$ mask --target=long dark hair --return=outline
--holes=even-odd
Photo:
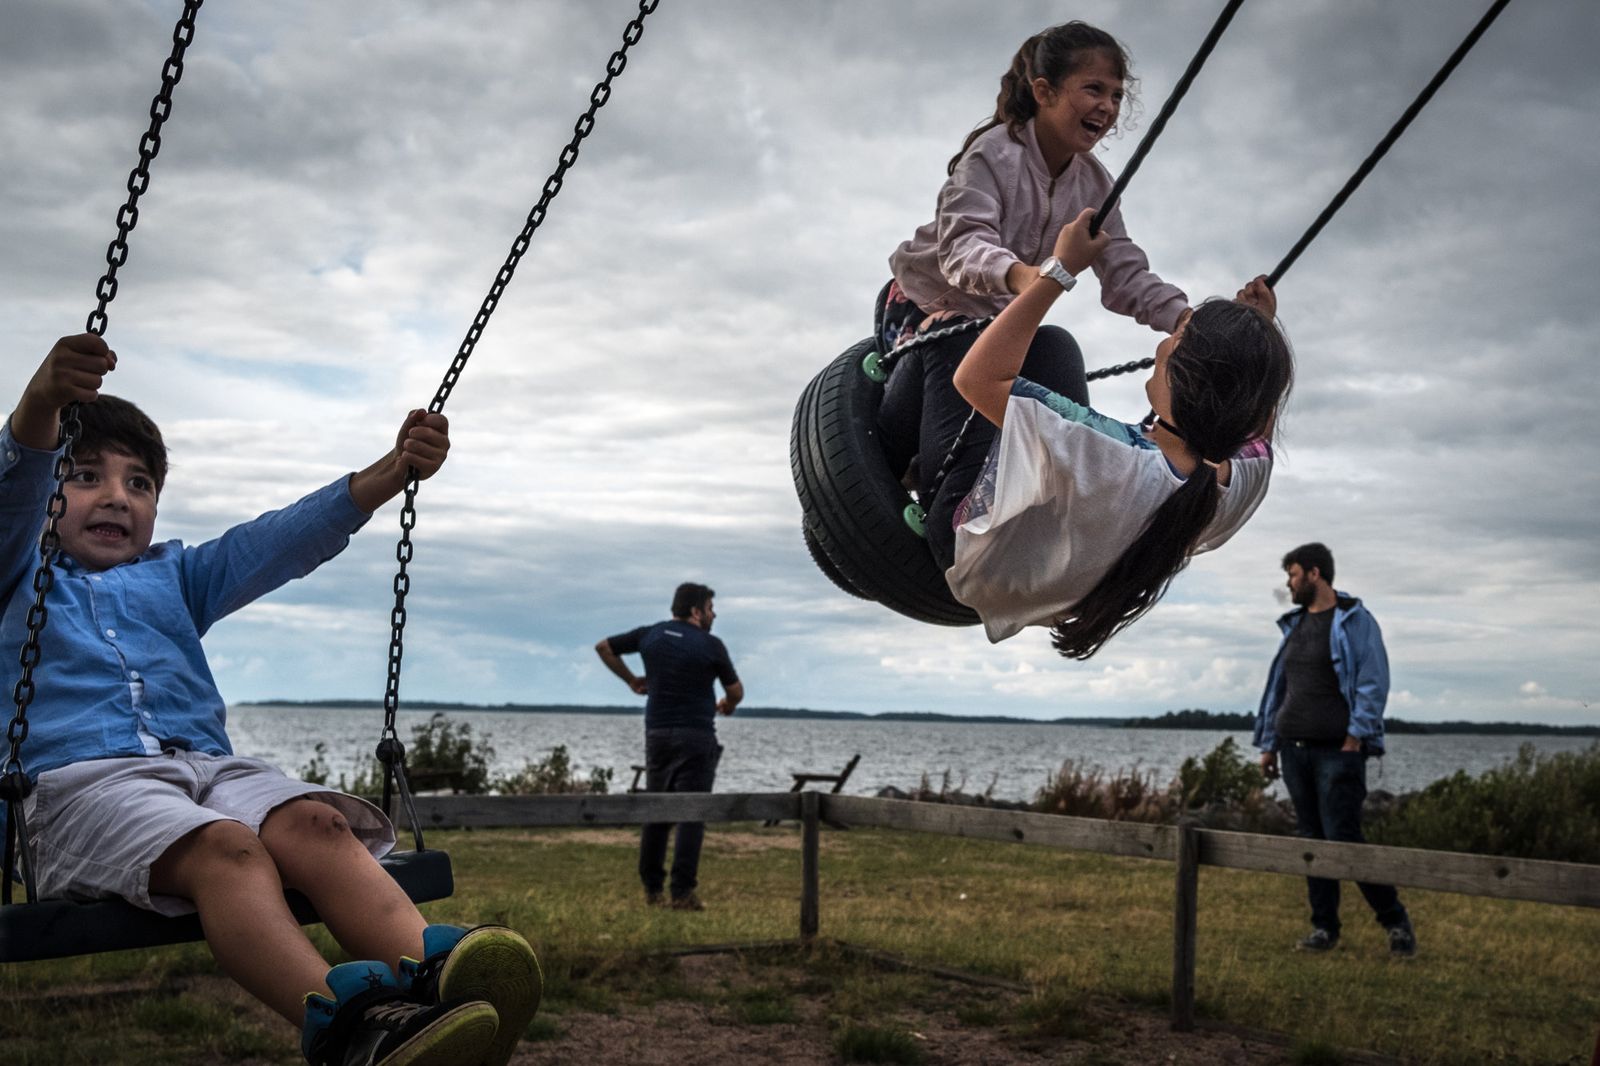
[[[1052,86],[1059,86],[1063,79],[1085,66],[1096,53],[1104,55],[1111,60],[1124,84],[1124,106],[1131,109],[1137,80],[1132,76],[1129,58],[1123,46],[1108,33],[1079,20],[1049,28],[1029,38],[1022,44],[1002,78],[994,115],[970,133],[957,154],[950,161],[946,173],[953,174],[957,164],[978,137],[997,126],[1005,125],[1012,140],[1021,143],[1021,130],[1039,109],[1031,88],[1033,80],[1042,77]]]
[[[1052,627],[1052,644],[1063,656],[1088,660],[1114,635],[1148,611],[1163,596],[1173,578],[1181,571],[1216,512],[1220,495],[1215,464],[1229,459],[1245,444],[1272,431],[1276,412],[1292,387],[1293,358],[1286,339],[1271,319],[1251,306],[1234,300],[1212,299],[1196,307],[1166,365],[1176,432],[1202,460],[1183,485],[1162,504],[1144,530],[1092,590]]]

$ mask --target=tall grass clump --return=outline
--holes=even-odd
[[[1067,760],[1035,796],[1034,809],[1050,813],[1115,820],[1168,823],[1191,814],[1227,828],[1280,832],[1281,814],[1265,793],[1267,782],[1258,765],[1241,750],[1233,737],[1226,737],[1206,756],[1185,758],[1176,777],[1164,787],[1157,784],[1152,773],[1131,769],[1109,775],[1099,766]]]
[[[1425,788],[1384,818],[1370,825],[1367,835],[1372,842],[1401,846],[1594,864],[1600,863],[1600,745],[1600,741],[1583,751],[1539,754],[1530,743],[1521,746],[1515,759],[1473,778],[1462,770]]]
[[[1141,772],[1137,767],[1121,770],[1109,777],[1101,766],[1068,759],[1046,781],[1034,798],[1033,808],[1043,812],[1080,817],[1147,822],[1165,822],[1176,809],[1170,790],[1155,784],[1153,772]]]
[[[903,1029],[860,1025],[848,1021],[837,1034],[834,1041],[835,1051],[844,1063],[887,1063],[914,1066],[924,1061],[924,1053],[916,1038]]]

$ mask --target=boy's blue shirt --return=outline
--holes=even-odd
[[[177,540],[154,544],[138,558],[104,571],[88,571],[63,554],[58,559],[48,609],[22,761],[29,778],[76,761],[145,753],[140,726],[166,745],[213,754],[233,753],[225,729],[225,709],[199,640],[217,620],[313,569],[342,550],[369,516],[353,503],[346,476],[291,505],[232,528],[217,539],[190,548]],[[13,439],[8,420],[0,429],[0,686],[7,701],[0,708],[8,721],[15,709],[10,699],[21,671],[18,653],[27,638],[27,613],[34,600],[32,581],[57,452],[26,448]],[[143,682],[142,705],[135,711],[129,683]]]

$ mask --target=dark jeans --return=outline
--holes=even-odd
[[[967,331],[906,353],[893,367],[879,411],[878,425],[887,456],[897,475],[904,472],[913,456],[917,456],[918,496],[927,512],[926,525],[929,546],[942,569],[953,563],[954,540],[953,513],[971,489],[983,467],[998,430],[981,415],[974,415],[947,475],[934,493],[933,483],[965,421],[974,411],[953,386],[953,372],[979,335]],[[1088,391],[1082,354],[1071,335],[1057,326],[1038,328],[1023,365],[1020,375],[1087,407]],[[935,323],[934,329],[950,323]]]
[[[711,792],[722,749],[711,730],[670,728],[648,730],[646,734],[646,792]],[[672,899],[687,897],[696,888],[699,859],[704,835],[704,822],[677,823],[670,885]],[[669,837],[673,829],[672,823],[653,823],[644,825],[641,835],[639,874],[647,893],[660,894],[667,879],[664,863]]]
[[[1312,839],[1365,843],[1361,822],[1362,806],[1367,793],[1365,755],[1359,752],[1344,752],[1335,747],[1300,747],[1285,741],[1279,753],[1281,776],[1296,811],[1297,835]],[[1340,883],[1335,879],[1307,877],[1312,925],[1337,936],[1341,927],[1339,916]],[[1408,915],[1393,886],[1358,882],[1358,887],[1380,923],[1385,928],[1401,923]]]

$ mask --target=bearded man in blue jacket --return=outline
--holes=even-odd
[[[1254,742],[1261,749],[1260,766],[1269,780],[1281,776],[1295,808],[1298,834],[1306,838],[1365,843],[1360,821],[1366,793],[1366,759],[1384,754],[1383,714],[1389,690],[1388,661],[1379,625],[1358,599],[1333,589],[1334,563],[1330,549],[1318,542],[1290,550],[1281,561],[1295,608],[1277,620],[1284,637],[1271,668],[1255,724]],[[1311,876],[1307,880],[1313,930],[1296,945],[1303,951],[1323,952],[1335,947],[1340,936],[1340,882]],[[1392,955],[1408,959],[1416,954],[1416,939],[1409,917],[1393,886],[1358,882],[1359,889],[1387,934]]]

